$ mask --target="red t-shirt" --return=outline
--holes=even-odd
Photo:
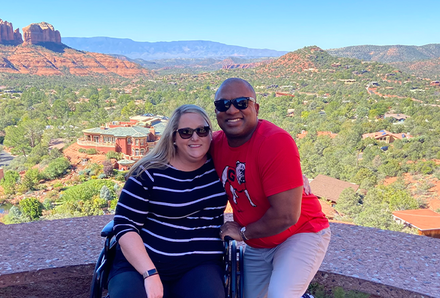
[[[214,132],[211,152],[216,170],[223,184],[233,210],[234,220],[242,226],[245,226],[260,219],[266,212],[270,206],[267,197],[285,191],[298,187],[303,185],[302,175],[298,150],[293,138],[284,130],[265,120],[259,120],[258,125],[250,140],[238,147],[230,147],[223,131]],[[330,226],[315,195],[307,195],[303,193],[301,206],[301,214],[297,223],[282,233],[268,237],[252,239],[246,242],[250,246],[258,248],[271,248],[281,243],[293,234],[307,232],[317,232]]]

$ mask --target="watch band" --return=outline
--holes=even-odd
[[[153,268],[153,269],[145,271],[142,275],[143,277],[143,279],[145,279],[153,275],[159,274],[158,273],[156,269],[157,268]]]
[[[246,227],[242,227],[240,230],[240,234],[242,238],[244,241],[248,241],[249,240],[246,236],[245,234],[246,230]]]

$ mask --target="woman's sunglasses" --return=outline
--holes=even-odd
[[[228,110],[230,108],[231,104],[234,105],[235,108],[239,110],[243,110],[247,108],[249,103],[249,101],[251,101],[255,102],[255,99],[251,97],[241,97],[234,99],[231,100],[221,99],[213,102],[216,108],[219,112],[224,112]]]
[[[188,139],[192,137],[194,132],[195,131],[199,137],[204,137],[208,136],[210,131],[210,127],[208,126],[203,126],[205,127],[200,127],[195,129],[189,128],[183,128],[176,130],[179,134],[182,139]]]

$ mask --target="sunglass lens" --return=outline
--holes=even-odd
[[[232,103],[228,100],[219,100],[214,102],[215,105],[217,110],[221,112],[224,112],[228,110],[231,104]]]
[[[197,128],[196,131],[198,136],[201,137],[206,137],[209,133],[209,128],[210,130],[209,126],[208,126],[201,128]]]
[[[237,98],[239,99],[235,99],[233,103],[236,108],[240,110],[246,109],[248,105],[248,99],[246,98]]]
[[[187,139],[191,138],[192,134],[193,134],[193,130],[188,128],[189,129],[179,129],[178,132],[182,139]]]

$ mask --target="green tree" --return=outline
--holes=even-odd
[[[8,126],[5,130],[5,134],[6,134],[4,142],[5,145],[11,148],[11,152],[14,154],[22,154],[23,156],[27,156],[27,155],[31,150],[31,148],[28,141],[24,139],[25,131],[23,127],[21,126]]]
[[[34,168],[27,170],[22,180],[21,186],[22,184],[23,188],[25,191],[30,190],[34,190],[35,184],[36,186],[41,178],[41,176],[39,171],[37,168]]]
[[[14,171],[6,171],[3,178],[0,182],[0,184],[3,188],[6,195],[11,195],[15,194],[18,182],[20,177],[18,173]]]
[[[31,151],[31,149],[38,145],[41,141],[45,126],[41,121],[25,119],[20,121],[17,126],[10,126],[5,129],[6,133],[4,144],[7,146],[12,148],[11,151],[15,154],[21,154],[25,156]]]
[[[38,201],[38,199],[31,197],[30,198],[26,198],[20,201],[19,205],[21,209],[23,216],[27,217],[28,218],[32,221],[37,220],[41,217],[42,213],[43,207],[42,203]]]
[[[361,212],[362,208],[361,204],[361,200],[358,194],[357,195],[353,188],[348,188],[343,190],[339,197],[338,201],[335,207],[336,210],[343,215],[353,219],[354,218]]]

